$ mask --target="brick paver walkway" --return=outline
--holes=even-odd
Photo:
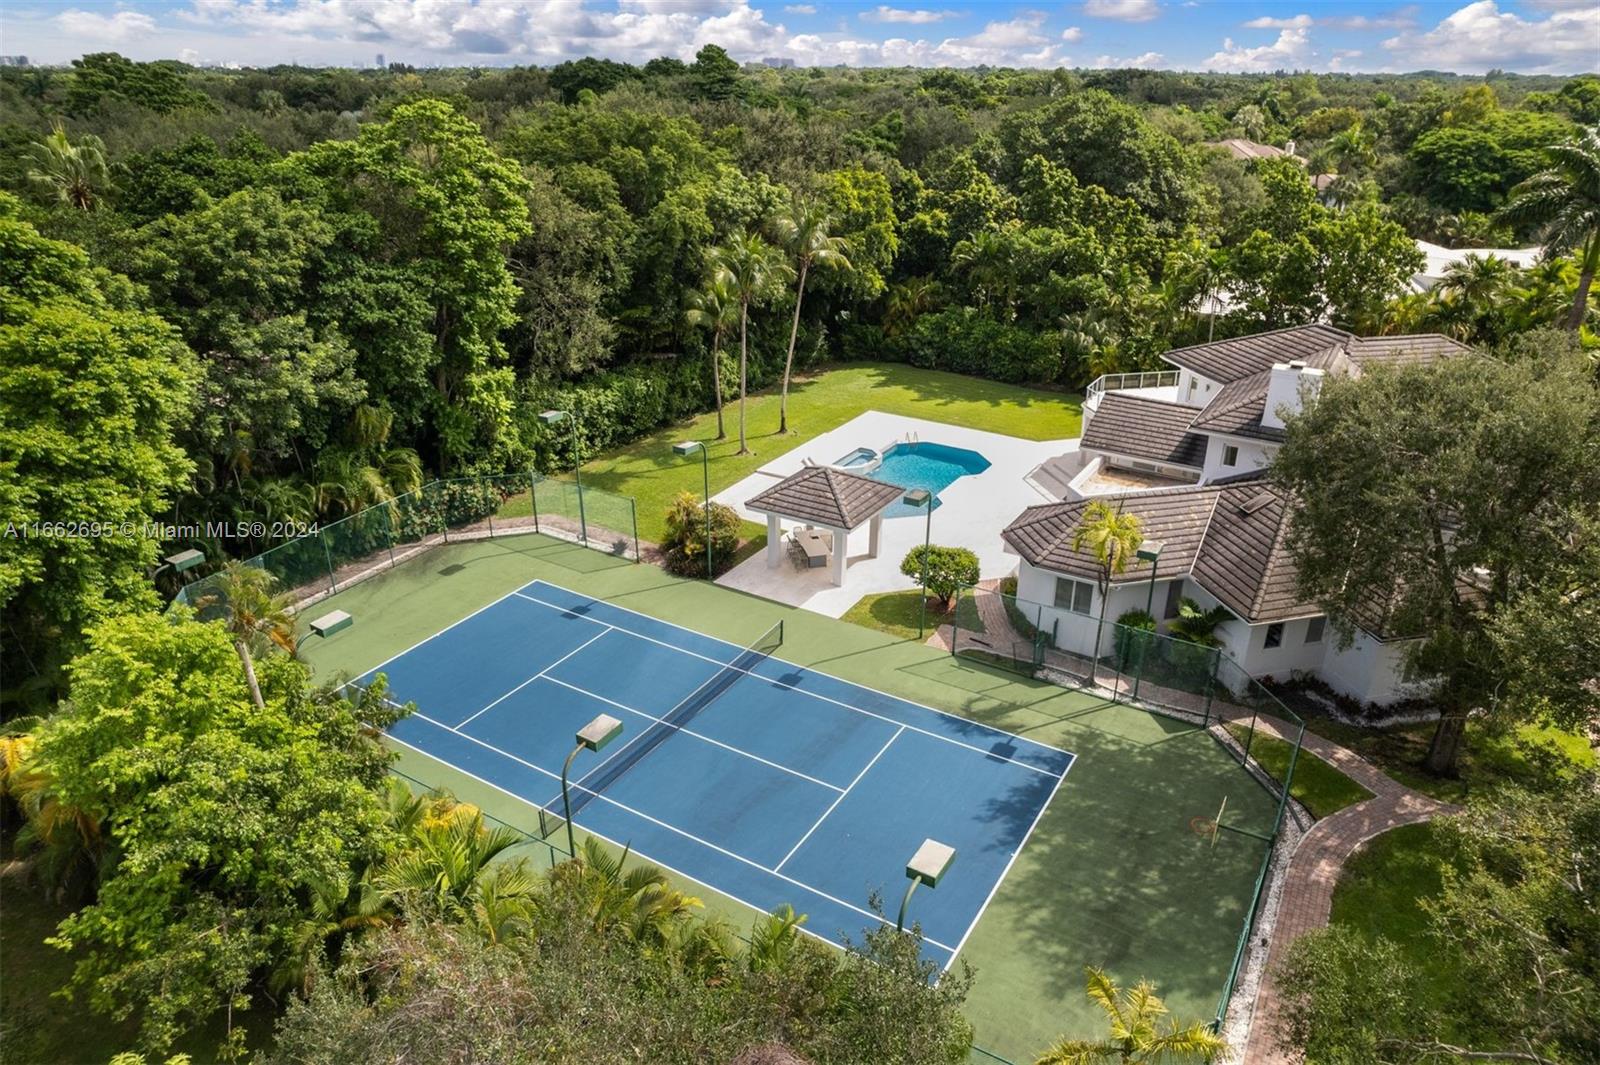
[[[1289,1065],[1300,1058],[1277,1047],[1277,1040],[1283,1019],[1281,994],[1275,973],[1290,944],[1301,935],[1329,924],[1332,894],[1344,864],[1361,844],[1394,828],[1454,812],[1459,809],[1406,788],[1349,750],[1307,731],[1302,746],[1373,792],[1372,798],[1343,809],[1315,823],[1301,839],[1291,859],[1261,983],[1258,990],[1250,1037],[1241,1059],[1247,1065]],[[1293,738],[1288,724],[1262,714],[1257,727]]]

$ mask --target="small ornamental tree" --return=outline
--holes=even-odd
[[[706,511],[704,501],[699,497],[686,491],[679,493],[667,511],[665,519],[667,531],[660,545],[669,571],[684,576],[706,576]],[[714,564],[719,572],[727,569],[738,546],[741,521],[736,511],[725,504],[711,503],[711,545]]]
[[[926,579],[927,591],[939,599],[942,608],[948,610],[961,587],[975,584],[980,576],[979,563],[975,553],[965,548],[932,545],[914,547],[903,559],[900,569],[903,574],[920,582],[924,580],[924,552],[927,556]]]

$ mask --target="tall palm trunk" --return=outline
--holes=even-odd
[[[1109,583],[1100,590],[1101,604],[1097,626],[1090,672],[1090,682],[1092,687],[1098,684],[1098,663],[1106,613],[1109,597]]]
[[[726,435],[724,424],[723,401],[720,378],[720,333],[714,336],[711,354],[715,404],[717,419],[717,440],[725,439]]]
[[[747,446],[746,425],[747,365],[748,360],[747,341],[748,301],[741,301],[740,342],[740,397],[739,420],[739,455],[746,455],[750,453]]]
[[[780,398],[780,434],[787,433],[786,405],[793,359],[795,350],[805,284],[809,263],[802,258],[798,278],[796,304],[793,317]]]
[[[236,650],[242,662],[244,673],[253,703],[258,710],[264,709],[264,702],[254,667],[252,657],[245,640],[239,638],[235,643]]]
[[[1574,331],[1578,329],[1586,317],[1587,300],[1597,268],[1600,264],[1600,232],[1591,237],[1583,251],[1581,270],[1573,305],[1565,323],[1565,328]]]
[[[1465,716],[1454,712],[1447,712],[1440,717],[1425,760],[1425,767],[1435,775],[1453,777],[1458,774],[1460,751],[1464,735],[1466,720]]]

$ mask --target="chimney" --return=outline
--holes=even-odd
[[[1303,360],[1296,360],[1272,366],[1265,406],[1261,418],[1262,427],[1277,429],[1284,428],[1283,414],[1299,413],[1306,401],[1315,399],[1320,390],[1325,371],[1307,366]]]

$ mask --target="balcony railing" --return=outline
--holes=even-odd
[[[1087,386],[1085,405],[1092,410],[1097,409],[1100,399],[1105,392],[1134,389],[1177,387],[1179,380],[1179,370],[1168,370],[1102,375]]]

